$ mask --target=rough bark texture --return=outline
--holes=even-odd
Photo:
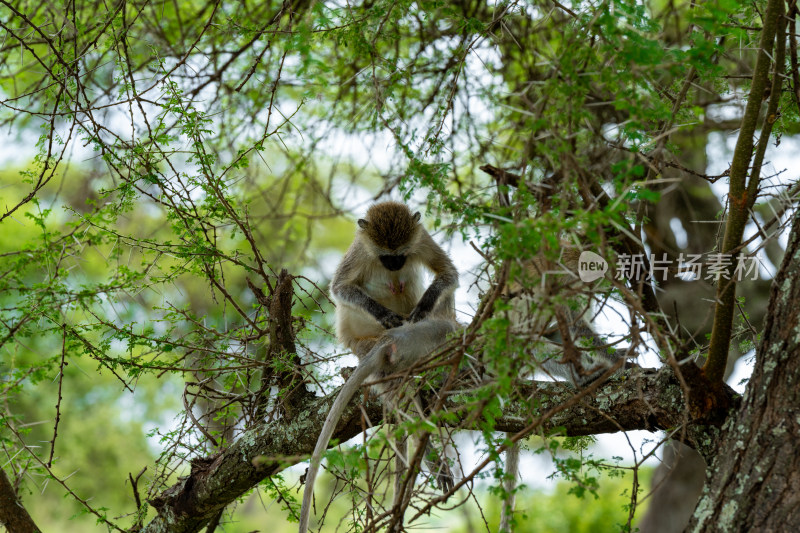
[[[262,378],[261,396],[256,418],[262,421],[265,417],[269,397],[268,392],[273,385],[277,385],[280,390],[288,391],[282,399],[281,406],[284,415],[291,418],[299,405],[306,404],[315,397],[306,387],[301,373],[297,369],[302,368],[302,362],[297,354],[295,343],[295,334],[292,326],[293,285],[294,277],[290,275],[286,269],[282,269],[278,277],[270,299],[266,298],[261,291],[248,281],[260,304],[269,309],[269,342],[265,357],[265,368]]]
[[[142,530],[149,532],[197,532],[223,507],[253,487],[264,478],[306,458],[312,451],[328,411],[336,396],[335,392],[309,404],[292,419],[268,423],[247,432],[228,449],[216,456],[193,462],[190,475],[165,491],[151,502],[159,514]],[[532,423],[540,421],[535,427],[545,432],[561,426],[568,435],[575,436],[631,430],[676,428],[687,421],[682,414],[698,411],[691,404],[698,402],[707,405],[711,403],[705,391],[697,399],[691,394],[688,406],[676,378],[669,368],[652,373],[642,373],[606,383],[594,393],[573,404],[569,404],[576,390],[562,383],[531,383],[518,391],[527,398],[541,398],[539,412],[524,411],[520,405],[508,405],[507,415],[497,422],[498,431],[518,432],[531,427]],[[703,453],[713,453],[718,432],[713,423],[721,423],[720,410],[711,410],[711,415],[686,426],[685,439]],[[342,442],[361,434],[361,399],[356,397],[348,406],[333,438]],[[383,414],[381,404],[372,400],[365,407],[368,419],[375,423],[381,422]],[[736,403],[736,398],[729,388],[722,392],[720,404]],[[542,416],[549,412],[551,416],[543,421]],[[570,405],[559,411],[559,405]]]
[[[661,194],[658,202],[647,205],[647,216],[644,226],[650,251],[657,258],[664,254],[676,265],[679,261],[679,253],[704,254],[716,248],[719,229],[716,225],[702,222],[714,220],[723,207],[708,182],[700,177],[689,175],[682,169],[664,168],[663,173],[666,182],[658,189]],[[672,440],[665,445],[660,463],[653,475],[647,508],[644,516],[638,524],[641,533],[677,533],[684,530],[690,521],[704,485],[706,465],[696,451]],[[690,347],[692,342],[703,343],[711,331],[715,289],[709,280],[686,281],[676,276],[670,275],[659,282],[658,298],[661,309],[669,318],[670,323],[679,325],[675,330]],[[737,294],[744,297],[743,307],[753,327],[762,331],[772,279],[748,280],[737,282]],[[693,132],[677,132],[670,137],[670,142],[678,146],[682,165],[698,173],[704,173],[709,164],[706,155],[707,134]],[[773,240],[767,246],[767,253],[773,264],[780,265],[784,247]],[[725,378],[732,372],[737,360],[743,356],[738,343],[732,343]],[[681,247],[671,226],[676,218],[685,231],[685,246]],[[772,214],[768,209],[765,219]]]
[[[772,285],[765,329],[757,354],[755,368],[747,388],[741,408],[725,425],[725,432],[717,456],[708,472],[710,476],[688,531],[757,531],[761,532],[800,531],[800,455],[797,450],[800,434],[800,292],[800,216],[796,214],[784,261]]]
[[[252,488],[261,480],[305,459],[313,450],[316,440],[336,394],[317,400],[302,410],[291,420],[281,420],[264,424],[245,433],[230,447],[216,456],[192,462],[191,473],[150,502],[158,511],[158,515],[142,530],[148,532],[197,532],[223,507]],[[332,438],[342,441],[352,438],[362,432],[360,401],[356,400],[349,404]],[[369,418],[378,421],[383,417],[380,403],[371,402],[366,407]]]
[[[567,408],[560,410],[559,406],[568,404],[576,391],[563,383],[535,382],[520,388],[519,393],[527,398],[541,398],[539,411],[526,407],[525,416],[513,416],[521,404],[510,404],[506,410],[508,414],[497,420],[497,430],[517,432],[530,428],[533,421],[552,410],[556,411],[537,426],[546,432],[561,426],[567,436],[585,436],[637,429],[651,431],[684,428],[674,436],[685,441],[709,460],[717,450],[714,445],[719,431],[714,427],[723,423],[728,407],[738,404],[738,397],[728,386],[714,391],[706,383],[695,384],[697,379],[703,379],[697,367],[686,365],[683,369],[684,378],[692,390],[687,403],[679,383],[671,369],[667,367],[649,374],[628,376],[622,381],[614,380],[602,386],[599,390]]]
[[[0,525],[4,525],[8,532],[13,533],[39,533],[40,529],[36,525],[31,517],[18,499],[13,486],[7,476],[5,471],[0,468]]]

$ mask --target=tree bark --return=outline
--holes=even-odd
[[[800,213],[796,212],[784,261],[772,285],[765,329],[756,357],[756,364],[740,409],[724,426],[725,432],[715,459],[708,471],[709,478],[688,530],[693,532],[714,531],[800,531],[800,454],[796,451],[800,438],[800,318]]]
[[[17,497],[16,492],[5,471],[0,467],[0,524],[4,525],[9,533],[39,533],[40,531],[27,511]]]
[[[257,485],[259,481],[307,458],[313,449],[327,414],[338,392],[326,396],[307,402],[292,419],[283,419],[261,425],[245,433],[231,447],[212,457],[193,461],[190,475],[183,478],[150,502],[159,513],[142,531],[163,533],[198,532],[223,507]],[[525,398],[536,397],[542,399],[539,411],[533,412],[513,402],[507,405],[505,416],[497,420],[496,430],[510,432],[561,429],[567,436],[577,436],[640,429],[655,431],[667,428],[676,428],[687,422],[686,413],[698,411],[691,405],[715,403],[700,386],[700,397],[691,396],[688,405],[676,376],[667,366],[657,372],[647,373],[638,372],[622,380],[611,380],[577,402],[571,402],[577,391],[563,383],[533,382],[519,389],[520,395]],[[714,426],[721,424],[720,411],[712,411],[711,416],[685,425],[684,439],[705,455],[716,451],[715,437],[720,431]],[[334,435],[334,440],[342,442],[361,434],[362,407],[360,398],[356,397],[347,407]],[[368,419],[378,424],[384,416],[380,401],[374,400],[364,405]],[[729,389],[724,389],[718,405],[734,405],[738,397]],[[684,376],[687,380],[691,371],[687,368]]]

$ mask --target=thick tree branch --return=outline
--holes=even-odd
[[[541,429],[546,433],[556,428],[562,428],[565,436],[584,436],[634,430],[661,431],[675,431],[674,437],[697,449],[709,463],[717,451],[714,444],[716,432],[709,436],[709,429],[724,422],[731,407],[738,405],[739,397],[728,387],[712,391],[695,365],[687,365],[682,368],[684,379],[689,383],[691,390],[688,405],[675,375],[669,367],[643,375],[637,375],[640,371],[628,374],[624,381],[613,380],[600,387],[598,391],[572,406],[557,412],[542,424]],[[575,390],[564,383],[534,382],[519,389],[519,393],[526,398],[542,398],[539,411],[543,412],[567,402],[575,394]],[[521,404],[512,402],[506,410],[506,414],[497,421],[497,430],[517,432],[525,428],[531,418],[540,414],[527,409],[524,416],[512,414]]]
[[[15,533],[38,533],[40,531],[27,511],[18,498],[15,490],[6,474],[5,470],[0,469],[0,524],[4,525],[7,531]]]
[[[284,419],[264,424],[247,432],[228,449],[213,457],[193,461],[190,475],[165,491],[151,502],[159,514],[143,530],[149,532],[197,532],[223,507],[255,486],[259,481],[307,458],[312,451],[327,414],[338,392],[329,395],[305,403],[293,419]],[[734,392],[727,388],[712,398],[709,387],[692,387],[693,395],[687,404],[677,380],[669,367],[656,372],[629,374],[622,380],[613,380],[599,387],[596,393],[542,421],[536,429],[547,434],[557,428],[564,434],[573,436],[633,430],[683,429],[674,434],[699,449],[708,458],[715,448],[716,426],[721,424],[728,409],[738,401]],[[518,390],[528,400],[541,398],[540,412],[533,412],[519,404],[509,403],[505,416],[498,421],[497,431],[519,431],[529,426],[532,420],[556,406],[568,403],[576,391],[563,383],[532,382]],[[362,405],[357,396],[347,407],[333,439],[342,443],[362,433]],[[382,421],[383,411],[380,401],[374,400],[363,406],[368,419],[376,424]],[[464,412],[473,412],[451,399],[446,409]],[[698,370],[686,367],[685,377],[692,384],[692,376],[702,379]],[[691,420],[691,413],[703,414],[703,420]],[[717,409],[708,410],[707,405],[717,405]]]

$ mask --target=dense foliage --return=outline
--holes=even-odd
[[[509,496],[503,488],[502,450],[513,440],[547,436],[543,418],[518,428],[506,421],[508,404],[519,414],[546,413],[547,399],[520,395],[520,382],[530,378],[529,339],[509,334],[504,285],[536,283],[524,275],[523,261],[540,253],[556,259],[564,243],[589,247],[613,264],[623,255],[731,252],[759,256],[777,269],[782,252],[779,239],[794,208],[797,170],[778,176],[762,161],[769,141],[780,155],[782,137],[795,134],[800,110],[794,2],[689,2],[620,0],[507,2],[439,1],[283,2],[94,1],[44,2],[0,0],[0,120],[4,133],[0,179],[0,434],[4,470],[36,521],[58,530],[75,513],[78,530],[93,522],[114,531],[143,527],[155,518],[165,489],[265,425],[291,419],[340,382],[331,357],[342,353],[332,337],[332,305],[325,290],[334,265],[352,237],[353,221],[375,197],[403,198],[426,212],[426,225],[447,230],[436,237],[468,241],[482,256],[480,268],[462,273],[462,287],[472,286],[463,342],[431,367],[458,405],[433,402],[427,419],[411,418],[403,428],[442,441],[463,428],[486,460],[464,465],[467,482],[455,502],[441,503],[422,477],[408,509],[391,509],[384,464],[391,451],[387,429],[329,458],[348,503],[341,530],[363,530],[462,504],[473,510],[491,493],[491,507]],[[708,357],[707,377],[718,384],[726,363],[758,342],[768,278],[741,284],[742,303],[719,277],[688,282],[673,270],[663,283],[618,277],[597,283],[589,297],[622,325],[610,339],[635,354],[654,353],[676,369],[678,360]],[[575,497],[603,494],[600,473],[618,473],[614,463],[583,453],[588,438],[529,440],[530,449],[549,456]],[[248,486],[293,519],[298,507],[296,476],[275,471]],[[710,133],[739,130],[744,141],[724,157],[734,165],[718,175],[707,175],[706,146]],[[615,527],[630,530],[643,489],[637,473],[626,478],[625,509],[616,504]],[[225,521],[248,492],[240,490],[201,518],[202,525]],[[307,458],[299,449],[270,459],[286,467]],[[720,204],[711,190],[729,180],[729,205]]]

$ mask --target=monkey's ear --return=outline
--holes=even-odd
[[[414,221],[415,222],[419,222],[421,217],[421,215],[419,212],[415,212],[413,216],[412,217]]]
[[[363,219],[358,219],[357,223],[360,228],[365,229],[368,227],[368,223],[367,220]]]

